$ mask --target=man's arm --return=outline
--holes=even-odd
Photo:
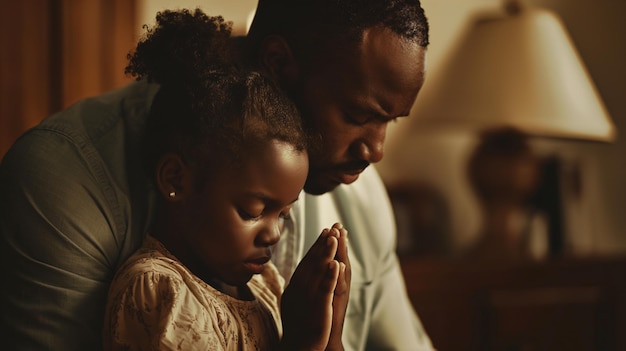
[[[49,130],[34,130],[21,138],[4,158],[0,168],[0,246],[3,286],[0,292],[1,319],[0,328],[5,335],[2,343],[12,350],[95,350],[101,346],[101,331],[107,288],[118,260],[119,248],[124,238],[115,236],[119,231],[119,209],[111,209],[111,197],[115,192],[111,189],[102,189],[102,179],[107,177],[103,169],[92,169],[93,161],[80,144],[67,135]]]

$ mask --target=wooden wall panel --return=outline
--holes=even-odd
[[[0,19],[0,158],[5,153],[16,138],[43,118],[85,97],[95,95],[126,84],[131,80],[123,75],[127,53],[135,46],[139,28],[136,24],[136,2],[124,0],[26,0],[22,1],[3,2]]]
[[[51,105],[50,93],[51,89],[50,80],[50,23],[49,19],[50,1],[42,0],[9,1],[2,4],[3,8],[0,14],[0,156],[4,154],[9,145],[25,130],[35,125],[38,121],[49,113]]]

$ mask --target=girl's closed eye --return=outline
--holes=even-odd
[[[240,217],[244,220],[248,221],[252,221],[259,220],[263,214],[263,211],[254,211],[246,210],[241,207],[237,207],[237,211]]]

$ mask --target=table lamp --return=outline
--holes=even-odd
[[[519,218],[524,216],[530,201],[538,199],[537,190],[546,179],[544,163],[530,148],[527,138],[536,136],[607,142],[615,140],[616,130],[596,89],[564,26],[555,13],[545,9],[523,7],[516,1],[507,1],[502,12],[478,14],[474,19],[448,60],[428,84],[429,93],[427,97],[416,101],[413,112],[418,128],[438,128],[474,130],[481,134],[479,144],[469,160],[468,177],[484,209],[483,234],[479,245],[481,254],[508,257],[523,255],[521,231]]]

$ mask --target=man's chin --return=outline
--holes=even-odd
[[[309,194],[314,195],[321,195],[328,192],[333,190],[342,183],[338,181],[333,180],[328,177],[309,177],[306,182],[304,186],[304,191]]]
[[[335,189],[341,183],[337,183],[332,185],[324,185],[324,186],[317,184],[310,184],[306,183],[303,189],[304,189],[305,192],[311,195],[321,195],[331,191]]]
[[[360,174],[355,174],[351,175],[347,174],[344,174],[338,177],[332,177],[326,174],[321,174],[315,175],[309,174],[306,182],[304,186],[304,191],[309,194],[314,195],[321,195],[325,193],[329,192],[333,190],[341,184],[350,184],[357,180]]]

